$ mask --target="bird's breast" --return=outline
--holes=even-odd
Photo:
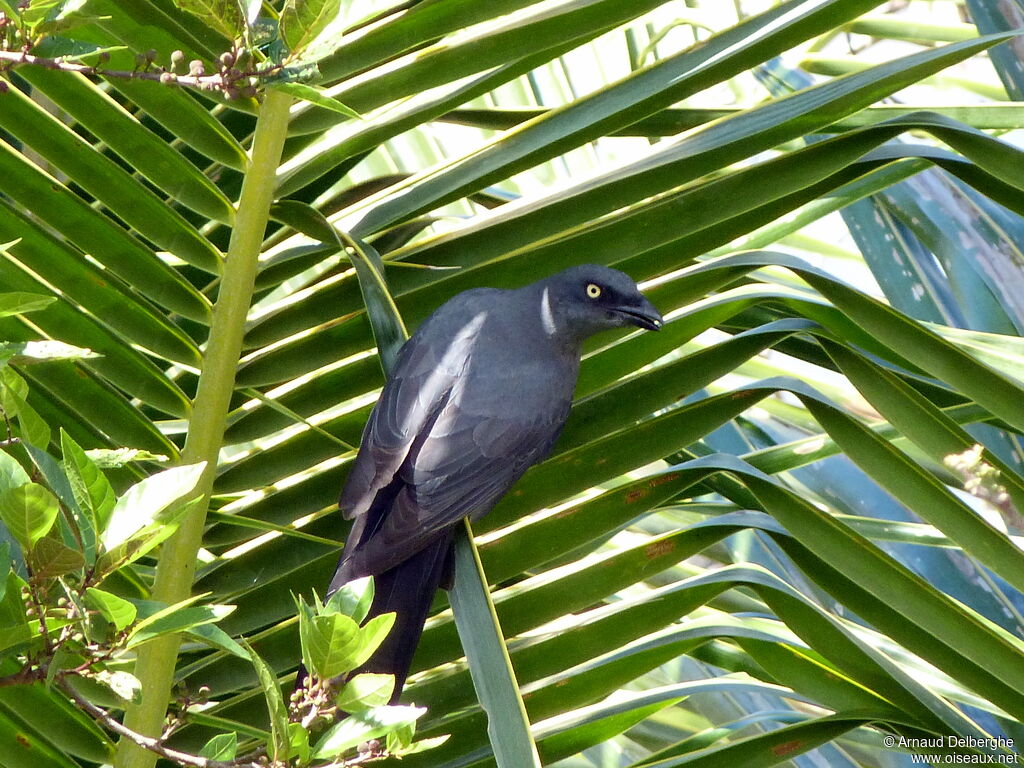
[[[467,412],[482,416],[507,417],[511,412],[528,414],[548,410],[555,404],[571,401],[578,373],[578,361],[574,359],[542,358],[529,359],[513,354],[487,359],[474,359],[457,382],[452,394],[452,402]]]

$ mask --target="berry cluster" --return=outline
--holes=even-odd
[[[338,692],[331,683],[307,674],[302,681],[302,685],[293,692],[290,697],[290,707],[291,719],[295,722],[299,722],[307,729],[328,724],[334,721],[338,713],[334,702]]]
[[[185,66],[186,55],[179,49],[171,54],[169,68],[155,67],[156,52],[152,50],[136,56],[137,66],[146,71],[154,69],[159,72],[159,81],[166,84],[193,86],[205,91],[221,91],[227,99],[255,97],[260,76],[267,73],[268,67],[257,67],[248,51],[236,49],[221,53],[213,62],[213,71],[208,71],[206,63],[199,59],[193,59]]]
[[[0,11],[0,95],[7,92],[9,84],[3,77],[3,73],[21,65],[30,65],[108,78],[152,80],[171,86],[189,87],[209,92],[216,92],[231,100],[240,98],[251,99],[257,96],[261,80],[275,76],[282,66],[267,60],[258,60],[259,55],[237,45],[219,55],[209,64],[200,59],[192,59],[186,63],[186,54],[180,50],[172,52],[167,67],[158,63],[158,53],[152,49],[135,55],[133,69],[111,69],[104,66],[112,60],[109,52],[100,51],[93,55],[96,63],[86,64],[79,60],[84,57],[47,57],[34,55],[32,46],[26,42],[11,49],[5,28],[12,22]]]

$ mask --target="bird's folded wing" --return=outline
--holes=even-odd
[[[547,413],[534,415],[529,419],[467,417],[449,406],[445,408],[445,415],[435,420],[429,433],[416,446],[397,474],[402,485],[387,514],[371,537],[360,544],[358,555],[377,572],[389,568],[414,554],[436,537],[438,533],[465,516],[475,517],[488,511],[529,466],[548,454],[557,436],[569,403],[558,404]]]
[[[380,490],[390,484],[418,438],[424,435],[443,407],[468,358],[473,339],[470,334],[462,334],[442,348],[431,342],[429,333],[412,337],[400,351],[393,370],[365,427],[361,441],[361,447],[338,503],[345,518],[353,518],[367,511]]]

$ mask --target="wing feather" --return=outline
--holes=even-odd
[[[424,547],[442,531],[465,516],[476,518],[488,512],[529,467],[546,456],[557,438],[568,407],[566,402],[563,409],[527,423],[494,419],[480,419],[457,431],[433,434],[423,442],[420,453],[410,456],[398,472],[403,484],[377,530],[363,541],[353,556],[359,559],[359,570],[369,572],[381,572],[399,563]],[[421,459],[428,462],[430,470],[417,472],[416,467]],[[443,461],[437,464],[438,454],[443,452]]]
[[[357,519],[343,556],[347,573],[378,574],[414,555],[463,516],[476,518],[488,512],[529,467],[549,454],[568,414],[578,359],[573,356],[540,360],[494,361],[493,350],[508,342],[506,330],[487,332],[485,321],[500,291],[461,299],[456,307],[437,312],[401,350],[393,372],[366,426],[361,447],[339,502],[345,515]],[[474,359],[477,346],[488,349],[488,356]]]
[[[339,505],[345,518],[353,518],[366,513],[379,492],[390,484],[416,442],[436,418],[463,372],[487,315],[474,311],[473,301],[464,298],[462,302],[446,305],[428,319],[417,333],[404,344],[398,355],[391,375],[386,383],[363,432],[360,449],[339,500]]]

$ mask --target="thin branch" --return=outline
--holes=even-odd
[[[6,676],[0,677],[0,687],[7,687],[23,685],[28,685],[42,680],[44,676],[43,668],[39,667],[34,669],[27,665],[17,672]]]
[[[54,70],[111,78],[154,81],[169,84],[197,88],[203,90],[213,90],[224,91],[235,86],[237,82],[253,78],[264,78],[275,74],[279,67],[270,68],[265,71],[243,71],[227,68],[212,74],[177,74],[161,67],[153,69],[113,70],[67,60],[61,57],[55,58],[36,56],[24,51],[0,51],[0,62],[8,62],[7,67],[22,65],[32,65]]]
[[[59,681],[58,685],[76,704],[110,731],[145,749],[153,752],[180,765],[195,768],[266,768],[257,762],[220,761],[194,755],[166,747],[160,740],[142,735],[126,727],[104,710],[83,697],[72,687],[64,681]]]

